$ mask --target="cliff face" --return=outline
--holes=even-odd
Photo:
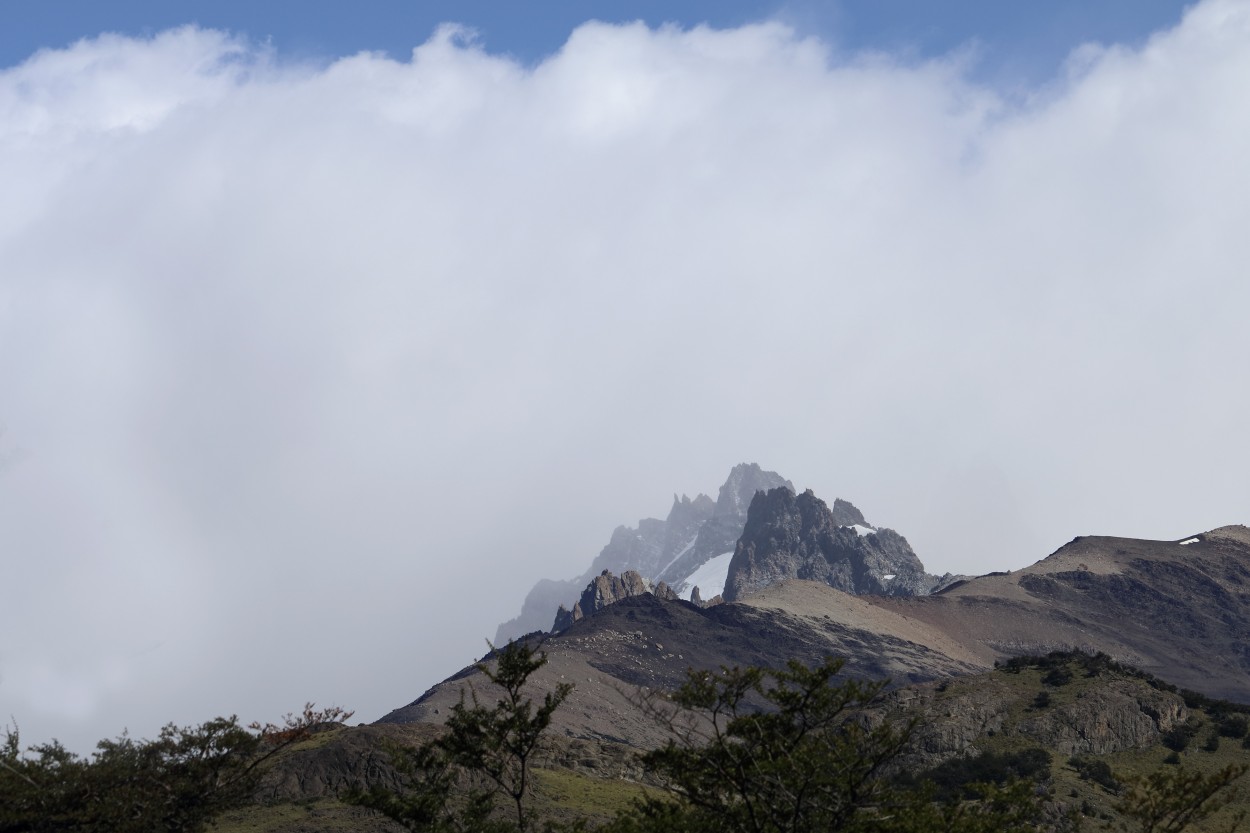
[[[861,513],[844,500],[835,502],[836,512],[809,490],[799,495],[784,487],[758,493],[751,503],[743,533],[734,550],[725,591],[727,602],[788,579],[816,580],[847,593],[906,596],[929,594],[946,579],[926,574],[923,565],[904,537],[889,529],[867,529]]]

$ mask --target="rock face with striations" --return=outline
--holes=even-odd
[[[708,496],[701,494],[692,500],[685,496],[675,496],[667,520],[641,519],[636,528],[621,526],[614,531],[610,540],[593,562],[589,572],[594,575],[607,570],[617,571],[634,570],[645,576],[657,577],[674,555],[697,536],[699,530],[714,513],[717,506]]]
[[[528,633],[547,629],[558,606],[570,607],[586,585],[606,569],[619,575],[632,569],[651,581],[664,581],[682,595],[690,589],[684,580],[713,557],[732,552],[745,523],[747,510],[755,492],[783,486],[793,489],[792,484],[776,472],[765,471],[756,463],[742,463],[732,469],[716,500],[702,494],[693,498],[675,495],[666,520],[650,518],[640,520],[636,527],[619,526],[586,572],[576,578],[564,581],[544,580],[538,582],[526,597],[519,616],[498,626],[494,644],[500,645]]]
[[[797,496],[790,488],[781,487],[757,494],[750,505],[745,527],[731,559],[724,596],[727,601],[736,601],[753,592],[787,579],[817,580],[846,593],[906,596],[927,595],[944,584],[950,576],[936,577],[926,573],[924,567],[904,537],[889,529],[870,530],[857,509],[845,501],[836,501],[834,511],[809,490]]]
[[[677,600],[678,596],[663,582],[654,585],[635,570],[625,571],[619,578],[606,569],[590,582],[571,612],[561,604],[556,614],[552,630],[558,632],[564,630],[577,621],[623,599],[649,593],[667,601]]]

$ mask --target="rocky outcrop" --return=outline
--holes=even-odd
[[[552,630],[556,632],[565,630],[575,622],[624,599],[649,593],[667,601],[678,600],[677,594],[664,582],[653,584],[636,571],[626,571],[620,576],[613,575],[610,571],[605,570],[590,582],[571,611],[561,605],[557,611]]]
[[[836,498],[831,509],[832,518],[834,523],[840,526],[855,526],[870,527],[860,510],[848,501],[841,498]]]
[[[1162,734],[1187,720],[1189,711],[1178,694],[1152,689],[1132,680],[1118,680],[1086,693],[1083,697],[1068,704],[1042,710],[1039,715],[1020,722],[1017,729],[1021,734],[1035,738],[1040,745],[1062,755],[1093,754],[1109,754],[1129,749],[1145,748],[1157,743]]]
[[[339,796],[354,791],[367,791],[376,785],[393,791],[406,787],[406,778],[391,762],[386,750],[389,745],[415,745],[427,742],[437,736],[438,730],[433,725],[412,723],[404,725],[346,727],[340,724],[318,728],[310,738],[280,756],[274,765],[265,770],[252,797],[261,804]]]
[[[1074,755],[1105,755],[1157,746],[1163,735],[1192,717],[1181,695],[1155,686],[1142,678],[1109,673],[1091,677],[1077,670],[1077,680],[1060,688],[1044,685],[1039,670],[1026,670],[1022,679],[1000,671],[965,680],[926,684],[891,692],[886,709],[869,719],[874,723],[891,711],[896,717],[903,714],[918,720],[904,763],[911,769],[922,770],[954,757],[976,754],[988,748],[986,740],[1000,734],[1018,737],[1017,745],[1039,746],[1065,758]],[[1043,691],[1048,697],[1044,705],[1034,699]],[[1031,679],[1033,688],[1019,684]]]
[[[607,570],[619,575],[631,570],[653,581],[664,581],[681,593],[685,592],[684,580],[711,558],[732,551],[744,526],[747,510],[756,492],[783,486],[794,489],[790,482],[775,472],[763,470],[757,463],[743,463],[732,468],[715,501],[702,493],[693,498],[675,495],[669,513],[664,520],[652,518],[642,519],[633,527],[623,525],[614,530],[608,543],[594,559],[589,569],[582,576],[566,581],[541,580],[527,595],[520,615],[497,628],[494,644],[500,645],[528,633],[546,629],[558,607],[569,608],[589,581]]]
[[[700,588],[697,585],[692,588],[690,599],[691,603],[700,608],[705,608],[724,603],[723,595],[718,594],[707,600],[702,599]]]
[[[846,501],[836,501],[837,514],[809,490],[798,496],[789,488],[781,487],[757,494],[751,503],[743,533],[735,548],[724,595],[729,602],[786,579],[817,580],[846,593],[909,596],[929,594],[947,579],[930,576],[903,536],[886,528],[866,533],[838,520],[847,520],[866,529],[862,514]]]

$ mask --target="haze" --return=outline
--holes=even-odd
[[[1022,90],[977,76],[974,50],[924,60],[903,53],[848,51],[775,21],[724,30],[585,23],[549,58],[523,65],[446,26],[402,62],[369,52],[330,62],[301,62],[260,43],[193,26],[138,39],[107,35],[39,53],[0,74],[0,544],[3,554],[0,707],[33,743],[57,736],[78,749],[129,727],[136,736],[225,713],[263,721],[312,701],[345,705],[370,721],[471,661],[537,578],[579,574],[618,524],[666,513],[673,492],[715,491],[734,463],[754,460],[831,501],[839,495],[907,537],[930,570],[974,573],[1022,567],[1082,533],[1171,539],[1248,518],[1250,179],[1250,3],[1208,0],[1140,45],[1076,45],[1060,73]]]

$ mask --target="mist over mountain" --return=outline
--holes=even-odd
[[[0,708],[34,738],[58,737],[80,751],[127,727],[138,737],[222,711],[265,720],[311,698],[379,716],[477,655],[540,577],[556,579],[521,630],[551,627],[558,607],[578,602],[616,525],[669,517],[674,490],[693,504],[648,554],[676,557],[701,519],[734,461],[757,460],[828,502],[851,500],[869,523],[896,529],[932,573],[1017,570],[1080,533],[1164,539],[1238,520],[1250,500],[1246,326],[1250,167],[1250,6],[1243,0],[1202,0],[1132,31],[1113,25],[1055,41],[1068,58],[1021,88],[977,72],[978,50],[864,48],[770,7],[707,27],[696,13],[669,26],[590,20],[570,6],[546,49],[525,59],[458,26],[393,30],[389,55],[368,47],[314,60],[266,28],[176,21],[114,31],[98,25],[36,45],[0,73],[0,458],[0,524],[8,588],[0,648]],[[735,530],[696,546],[658,579],[711,600],[739,540]],[[855,576],[831,542],[797,535],[785,572]],[[36,30],[18,24],[0,31],[38,42]],[[388,16],[351,15],[352,21],[388,28]]]
[[[907,595],[930,592],[950,577],[930,577],[905,539],[892,530],[870,526],[859,508],[839,497],[831,509],[809,491],[797,496],[793,484],[776,472],[765,470],[753,462],[734,465],[713,501],[706,494],[675,496],[667,519],[642,518],[634,527],[619,526],[583,575],[565,581],[542,579],[528,593],[519,616],[498,626],[493,644],[500,645],[529,632],[551,630],[558,611],[563,626],[589,612],[578,609],[585,591],[588,604],[597,592],[586,585],[605,572],[622,576],[636,572],[633,590],[651,589],[661,584],[686,601],[696,594],[704,601],[723,595],[735,600],[745,586],[764,586],[785,577],[826,578],[831,585],[852,593],[874,592]]]
[[[664,581],[680,594],[684,580],[710,559],[732,550],[742,530],[749,504],[757,491],[782,486],[793,489],[793,485],[775,472],[765,471],[756,463],[742,463],[732,468],[715,501],[701,492],[693,499],[675,495],[667,519],[644,518],[633,527],[621,525],[613,531],[609,540],[582,575],[564,581],[541,579],[527,594],[520,615],[499,625],[493,644],[500,645],[529,632],[550,629],[557,610],[562,606],[571,611],[589,580],[606,570],[619,574],[632,570],[653,581]]]

